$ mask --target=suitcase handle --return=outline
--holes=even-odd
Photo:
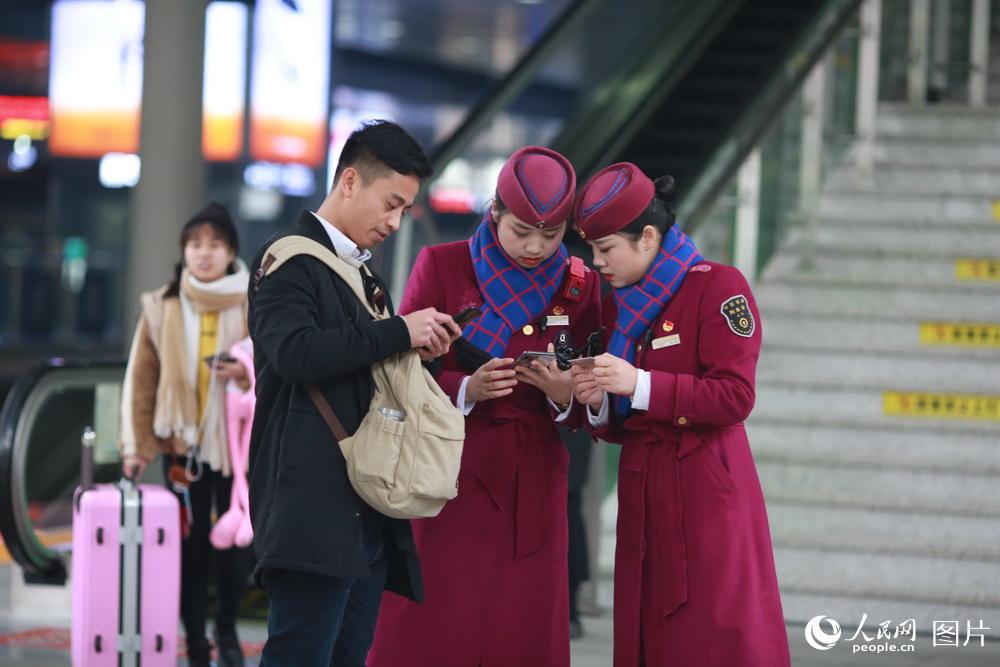
[[[94,446],[96,442],[96,433],[91,426],[86,426],[83,430],[81,437],[82,452],[81,453],[81,490],[86,491],[92,489],[94,485],[94,477],[93,473],[94,463]]]
[[[91,426],[86,426],[81,435],[81,463],[80,486],[79,491],[75,493],[74,502],[76,510],[79,511],[79,507],[80,499],[84,493],[94,487],[94,476],[93,472],[94,464],[94,447],[96,440],[96,433]]]

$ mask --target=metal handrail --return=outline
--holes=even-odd
[[[726,188],[746,157],[760,141],[785,106],[799,90],[809,72],[835,41],[852,17],[858,13],[863,0],[829,0],[789,51],[782,66],[777,69],[763,89],[709,160],[694,184],[680,200],[678,207],[678,218],[684,221],[685,228],[689,233],[697,230],[714,202]]]
[[[727,22],[745,3],[728,0],[706,0],[678,8],[668,21],[669,31],[650,31],[649,41],[635,52],[629,63],[621,68],[620,73],[592,94],[588,106],[576,114],[554,142],[555,148],[566,155],[575,166],[579,181],[583,182],[599,167],[619,155],[638,129],[644,125],[660,104],[674,89]]]

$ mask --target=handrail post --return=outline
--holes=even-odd
[[[932,91],[942,94],[948,89],[949,79],[951,8],[951,0],[934,0],[933,6],[932,25],[933,34],[931,60],[930,87]]]
[[[817,63],[808,77],[803,90],[802,105],[803,109],[801,133],[799,175],[799,210],[802,217],[807,218],[812,215],[817,202],[822,174],[823,142],[823,133],[826,113],[825,108],[828,85],[830,58],[824,55]]]
[[[734,238],[734,264],[744,275],[749,282],[754,283],[757,272],[760,205],[761,169],[761,150],[758,146],[749,154],[738,172],[738,199]]]
[[[974,108],[986,107],[989,58],[990,0],[973,0],[972,10],[970,52],[969,95],[969,105]]]
[[[878,96],[881,17],[881,0],[865,0],[861,10],[858,67],[858,84],[856,103],[856,133],[857,137],[856,158],[858,168],[865,173],[869,173],[873,170]]]
[[[930,17],[930,0],[911,0],[908,70],[908,100],[911,105],[923,105],[927,98],[927,74],[929,55]]]

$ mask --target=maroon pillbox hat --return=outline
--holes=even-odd
[[[575,206],[575,220],[580,236],[585,239],[594,240],[613,234],[626,226],[642,214],[653,198],[655,191],[654,183],[633,163],[622,162],[606,167],[594,175],[582,189]]]
[[[575,171],[569,161],[556,151],[540,146],[526,146],[514,152],[504,165],[497,180],[497,194],[505,206],[518,218],[527,224],[540,228],[556,227],[567,219],[572,209],[576,185]]]

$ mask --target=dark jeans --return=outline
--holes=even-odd
[[[266,578],[269,601],[268,618],[268,638],[263,650],[259,667],[363,667],[372,641],[390,560],[383,545],[386,537],[382,534],[377,545],[366,545],[375,562],[370,566],[372,576],[359,578],[333,577],[288,570],[271,571]]]
[[[220,473],[211,471],[205,464],[200,480],[190,483],[189,490],[193,520],[189,535],[181,542],[181,615],[188,641],[206,638],[209,580],[214,568],[218,597],[218,609],[216,617],[216,631],[220,634],[234,633],[239,605],[247,587],[252,555],[250,547],[216,550],[210,543],[209,536],[212,525],[212,508],[214,503],[217,515],[221,516],[229,507],[232,487],[232,477],[223,477]],[[184,512],[184,496],[175,492]],[[165,467],[169,465],[169,457],[165,457]]]

